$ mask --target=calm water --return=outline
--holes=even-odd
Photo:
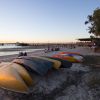
[[[11,55],[15,54],[19,54],[19,52],[32,52],[40,50],[45,50],[43,49],[23,49],[25,50],[13,51],[9,51],[3,52],[5,51],[0,51],[0,56]],[[1,49],[14,48],[21,48],[21,46],[9,45],[3,45],[5,46],[0,46],[0,50]]]
[[[11,45],[7,45],[1,46],[0,44],[0,49],[9,48],[20,48],[22,46]]]

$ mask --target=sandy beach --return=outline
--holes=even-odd
[[[0,100],[100,100],[100,0],[80,0],[76,1],[72,0],[0,0]]]
[[[72,49],[68,48],[60,48],[60,51],[54,51],[46,53],[45,54],[44,50],[39,50],[35,51],[31,52],[33,51],[29,52],[26,51],[28,56],[50,56],[57,53],[62,51],[73,52],[77,52],[83,55],[95,55],[99,56],[100,54],[100,53],[95,53],[91,48],[87,47],[77,47]],[[19,54],[16,54],[12,55],[0,56],[0,61],[10,61],[19,56],[17,55]],[[12,50],[13,50],[13,49],[12,48]]]
[[[31,92],[28,94],[23,94],[17,93],[0,88],[0,100],[2,99],[3,100],[99,100],[98,94],[100,93],[100,83],[99,85],[100,80],[100,76],[99,71],[100,69],[95,69],[94,71],[92,67],[85,64],[80,64],[74,63],[71,68],[61,68],[58,70],[54,70],[50,71],[47,75],[43,76],[39,76],[32,73],[31,74],[32,79],[36,82],[36,85],[32,87]],[[90,48],[84,47],[78,47],[73,49],[67,48],[61,48],[60,51],[54,51],[46,53],[42,50],[33,52],[28,52],[28,56],[52,56],[52,55],[57,53],[63,51],[77,52],[87,57],[90,56],[100,56],[100,53],[94,53]],[[11,61],[15,58],[19,56],[17,55],[10,55],[8,56],[4,56],[0,57],[0,61]],[[86,62],[89,61],[91,62],[91,59],[86,59]],[[94,60],[93,64],[95,64],[95,60]],[[100,62],[99,60],[98,62]],[[94,79],[95,77],[95,81]]]

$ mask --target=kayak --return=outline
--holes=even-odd
[[[78,55],[83,56],[79,53],[75,52],[59,52],[59,54],[69,54]]]
[[[41,60],[45,60],[53,63],[53,68],[55,69],[59,69],[61,65],[61,61],[60,61],[53,59],[41,56],[34,56],[34,58],[37,58]]]
[[[58,54],[69,56],[74,58],[78,61],[76,62],[83,62],[84,57],[82,57],[84,56],[79,53],[75,52],[61,52]]]
[[[72,65],[72,63],[66,60],[65,60],[58,58],[50,57],[48,56],[44,56],[51,59],[57,60],[61,62],[61,64],[60,68],[70,68]]]
[[[45,75],[49,70],[50,69],[51,69],[53,65],[54,64],[48,61],[44,60],[41,59],[41,60],[37,58],[31,57],[25,56],[27,57],[20,57],[13,60],[13,62],[23,65],[26,69],[32,72],[37,73],[40,75]]]
[[[24,81],[19,74],[15,69],[16,68],[2,66],[1,68],[0,66],[0,87],[11,91],[23,93],[27,93],[28,92],[28,88]]]
[[[10,62],[2,62],[0,65],[2,65],[4,67],[5,65],[5,68],[8,67],[14,68],[19,74],[24,81],[27,85],[28,86],[32,86],[33,85],[33,81],[30,75],[29,74],[29,73],[23,66],[16,63]]]
[[[58,54],[54,55],[51,57],[58,58],[69,61],[73,63],[78,62],[74,57],[68,56],[65,54]]]

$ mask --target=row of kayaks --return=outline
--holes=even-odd
[[[53,57],[46,57],[48,56],[43,57],[39,56],[30,57],[26,56],[22,56],[15,59],[11,62],[2,62],[0,65],[0,87],[13,91],[23,93],[28,93],[29,89],[34,85],[34,79],[31,77],[30,72],[42,76],[47,74],[49,70],[53,69],[52,68],[57,70],[61,68],[67,68],[71,67],[73,62],[82,62],[83,56],[79,54],[72,53],[72,54],[67,52],[63,52],[58,54],[51,56]],[[74,56],[79,59],[73,60],[70,59],[75,59]],[[70,58],[68,61],[68,57]],[[67,57],[67,59],[64,58]],[[81,61],[78,61],[79,60]]]
[[[83,62],[83,55],[80,54],[75,52],[60,52],[60,53],[53,55],[53,57],[58,58],[69,61],[73,63],[78,63]]]

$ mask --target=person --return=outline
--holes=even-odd
[[[54,51],[53,47],[52,49],[51,47],[51,51]]]
[[[19,53],[18,57],[23,56],[23,52],[19,52]]]
[[[47,49],[45,49],[44,52],[47,53]]]
[[[27,56],[27,53],[25,52],[24,51],[23,56]]]
[[[95,42],[92,46],[93,53],[94,52],[96,52],[96,46]]]

